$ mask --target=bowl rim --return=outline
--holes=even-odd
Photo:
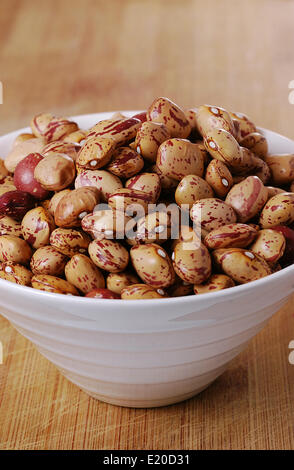
[[[162,304],[172,303],[173,305],[185,303],[205,301],[209,299],[216,302],[229,296],[234,292],[237,296],[238,293],[242,294],[257,287],[262,286],[266,283],[275,282],[290,274],[294,274],[294,264],[262,278],[243,284],[224,289],[219,291],[202,294],[192,294],[185,296],[161,298],[159,299],[137,299],[132,301],[124,299],[100,299],[81,296],[66,295],[39,290],[28,286],[23,286],[0,278],[0,289],[16,290],[26,295],[30,294],[34,296],[53,301],[60,301],[70,303],[73,301],[77,304],[81,302],[85,305],[94,305],[98,306],[105,305],[105,300],[109,306],[118,306],[121,304],[127,305],[140,306],[144,301],[144,305],[154,306],[158,306]],[[91,118],[94,120],[102,115],[105,120],[117,111],[110,111],[70,116],[70,119],[77,120]],[[0,147],[2,138],[9,138],[21,133],[30,131],[30,127],[27,126],[5,134],[0,136]],[[288,137],[266,128],[256,127],[261,132],[265,131],[273,133],[277,136],[287,140],[294,145],[294,141]],[[143,112],[145,110],[120,110],[119,112],[126,114],[128,116]]]

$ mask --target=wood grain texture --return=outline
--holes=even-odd
[[[0,132],[4,133],[26,125],[34,114],[43,111],[69,115],[118,109],[143,109],[157,96],[165,95],[186,107],[208,102],[248,113],[257,124],[277,131],[294,138],[294,107],[288,102],[288,83],[294,79],[293,61],[294,30],[293,26],[294,4],[293,0],[204,0],[74,0],[0,0],[0,76],[4,89],[4,103],[0,107]],[[124,409],[95,401],[69,382],[2,318],[0,321],[0,338],[4,346],[4,364],[0,366],[0,449],[294,449],[294,366],[288,363],[289,341],[294,339],[293,300],[272,319],[269,324],[213,385],[199,396],[180,404],[160,409]]]

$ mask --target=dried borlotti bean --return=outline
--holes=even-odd
[[[234,209],[238,217],[238,221],[242,222],[246,222],[251,219],[255,216],[260,212],[267,201],[268,197],[268,193],[267,189],[263,184],[261,180],[256,176],[249,176],[243,181],[238,184],[234,185],[228,194],[225,201],[229,205]]]
[[[179,181],[186,175],[194,174],[202,177],[204,170],[204,163],[203,156],[197,144],[194,144],[185,139],[174,138],[166,141],[161,144],[158,150],[156,165],[162,174]]]
[[[247,148],[253,152],[256,156],[261,158],[263,159],[267,156],[268,150],[268,146],[267,141],[263,135],[258,132],[253,132],[248,134],[241,140],[240,141],[240,145]]]
[[[256,280],[268,275],[271,274],[271,269],[265,260],[257,254],[252,252],[252,251],[240,248],[226,248],[213,251],[213,257],[216,264],[222,271],[236,282],[242,284]]]
[[[211,198],[214,196],[214,192],[211,186],[203,179],[199,176],[195,175],[187,175],[181,180],[176,189],[175,194],[175,199],[178,205],[188,204],[190,209],[194,203],[198,200],[206,198]]]
[[[146,114],[147,120],[152,122],[164,124],[170,133],[171,137],[187,138],[191,132],[191,127],[189,122],[185,115],[184,111],[177,106],[177,105],[167,98],[162,97],[155,99],[148,109]]]
[[[121,178],[129,178],[134,175],[135,175],[141,171],[144,165],[144,161],[140,154],[134,150],[133,150],[128,147],[121,147],[115,150],[107,167],[107,170],[113,174]]]
[[[206,170],[205,179],[215,193],[219,197],[225,197],[233,185],[233,178],[231,173],[228,168],[223,162],[219,160],[213,159],[208,165]]]
[[[33,255],[30,262],[31,271],[35,274],[44,274],[48,275],[59,276],[63,275],[65,266],[67,261],[67,257],[61,253],[52,246],[48,245],[37,249]]]
[[[111,119],[107,120],[103,120],[99,122],[90,129],[87,136],[87,140],[92,137],[101,137],[113,140],[117,146],[122,146],[127,144],[135,138],[136,134],[142,123],[139,119],[132,117],[133,118]]]
[[[192,284],[196,284],[205,282],[211,274],[211,257],[206,247],[202,244],[200,240],[195,239],[191,241],[181,241],[176,243],[172,257],[174,269],[176,273],[182,280]]]
[[[149,285],[143,284],[138,284],[140,283],[136,284],[133,284],[124,288],[121,293],[121,298],[124,300],[129,300],[152,299],[163,299],[164,297],[164,293],[161,289],[157,289],[157,290]]]
[[[277,231],[270,229],[263,229],[258,232],[256,239],[252,245],[251,244],[250,250],[257,254],[266,260],[270,265],[275,263],[283,256],[285,249],[286,245],[286,241],[284,235]]]
[[[277,225],[289,225],[294,222],[294,193],[285,192],[276,195],[268,200],[261,213],[259,222],[262,228],[271,228]]]
[[[265,162],[269,167],[271,172],[272,180],[275,185],[283,185],[291,183],[294,179],[294,154],[278,154],[272,155],[272,154],[265,157]]]
[[[104,170],[82,170],[77,176],[75,180],[75,189],[80,188],[86,186],[91,186],[95,187],[99,190],[102,202],[107,202],[110,195],[123,187],[121,180],[116,176],[109,172]]]
[[[75,177],[75,165],[71,157],[64,154],[53,153],[48,157],[44,158],[39,162],[35,168],[34,173],[34,177],[41,185],[45,189],[52,191],[59,191],[63,189],[68,187],[73,181]]]
[[[108,289],[104,288],[96,288],[85,295],[85,297],[89,298],[102,299],[119,299],[120,297],[121,296],[117,294]]]
[[[15,220],[11,217],[3,215],[0,215],[0,235],[13,235],[19,237],[23,236],[22,235],[21,228],[21,223]]]
[[[13,235],[4,235],[0,237],[0,262],[10,262],[27,265],[30,261],[32,255],[32,251],[29,244],[24,240]]]
[[[107,287],[110,291],[114,292],[119,295],[122,293],[122,290],[129,286],[140,283],[140,279],[134,274],[130,272],[124,271],[126,272],[114,273],[110,273],[107,277],[106,281]]]
[[[131,248],[130,254],[133,266],[139,277],[147,284],[155,288],[163,288],[168,287],[174,283],[175,277],[175,273],[170,259],[166,251],[161,247],[155,243],[150,243],[145,245],[136,245]]]
[[[198,201],[194,204],[191,209],[190,214],[192,220],[196,226],[201,225],[202,228],[208,232],[212,230],[228,224],[235,223],[237,220],[236,214],[233,208],[228,204],[220,199],[216,198],[206,198]]]
[[[160,179],[159,175],[155,173],[140,173],[126,181],[125,187],[129,189],[134,189],[145,192],[150,195],[152,202],[155,203],[158,199],[160,195],[161,190],[161,186]]]
[[[243,138],[249,134],[256,132],[257,130],[255,125],[246,114],[238,112],[230,112],[230,114],[233,120],[237,121],[239,125],[240,133],[241,138]]]
[[[91,242],[88,249],[90,257],[96,266],[100,267],[99,268],[109,272],[120,272],[125,270],[128,264],[129,260],[129,254],[125,247],[118,242],[111,240],[104,239],[102,240],[95,240]]]
[[[234,125],[231,117],[229,113],[225,109],[215,106],[206,105],[202,105],[197,107],[196,120],[198,130],[204,138],[210,130],[215,129],[223,129],[230,133],[230,134],[234,135]]]
[[[98,288],[105,288],[105,281],[103,276],[101,272],[97,266],[93,262],[90,258],[82,254],[76,254],[69,260],[65,267],[65,275],[67,280],[74,286],[82,292],[86,294],[91,291]]]
[[[95,212],[91,214],[86,215],[82,220],[82,229],[86,232],[90,234],[93,238],[101,240],[105,238],[110,238],[123,239],[125,235],[128,231],[133,229],[136,223],[134,219],[127,217],[124,213],[119,211],[115,211],[110,209],[111,210],[95,210]]]
[[[22,221],[21,227],[23,238],[35,249],[48,245],[51,233],[55,228],[54,220],[51,214],[47,210],[40,206],[27,212]]]
[[[142,124],[137,133],[134,146],[135,150],[148,162],[156,162],[157,152],[160,144],[171,137],[170,133],[167,128],[164,124],[153,122],[147,121]]]
[[[234,247],[243,248],[249,246],[257,236],[257,229],[246,224],[236,223],[234,224],[229,224],[213,230],[206,236],[204,240],[204,244],[210,249],[214,250],[220,248]]]
[[[222,274],[213,274],[205,283],[201,284],[195,284],[194,287],[194,293],[197,294],[203,294],[207,293],[214,292],[225,289],[236,286],[235,285],[235,281],[234,283],[233,279],[226,275]]]
[[[31,280],[31,284],[33,288],[44,291],[52,293],[57,293],[67,295],[74,295],[78,296],[79,294],[78,290],[72,285],[67,281],[55,276],[47,275],[39,274],[41,275],[34,275]]]
[[[114,152],[115,148],[115,143],[113,139],[104,137],[94,137],[87,139],[81,148],[77,156],[76,163],[79,168],[82,169],[96,170],[106,165],[110,160]]]
[[[77,253],[81,253],[83,254],[87,252],[88,247],[91,240],[88,235],[79,230],[68,228],[56,228],[51,234],[50,239],[50,243],[56,250],[65,255],[71,257]]]
[[[14,283],[26,286],[30,286],[32,276],[32,272],[22,265],[11,262],[4,262],[6,263],[1,263],[0,268],[0,278],[7,280]]]
[[[100,194],[97,188],[93,187],[83,187],[71,191],[63,196],[58,203],[58,204],[54,213],[55,223],[60,227],[79,227],[81,224],[81,220],[88,214],[92,212],[95,207],[99,202]]]

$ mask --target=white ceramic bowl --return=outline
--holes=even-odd
[[[126,301],[122,300],[101,300],[47,293],[0,280],[0,311],[15,327],[20,333],[33,342],[39,351],[54,364],[71,381],[95,398],[118,405],[136,407],[152,407],[175,403],[193,396],[203,390],[225,370],[229,362],[244,349],[249,341],[283,305],[294,291],[294,265],[261,280],[214,293],[161,300]],[[294,142],[271,131],[261,130],[268,140],[271,152],[294,152]],[[88,128],[99,120],[107,118],[113,113],[102,113],[75,117],[81,128]],[[0,156],[7,154],[15,135],[28,129],[23,129],[0,138]]]

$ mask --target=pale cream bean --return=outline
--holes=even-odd
[[[77,289],[67,281],[57,277],[49,275],[39,274],[41,275],[34,275],[31,280],[31,284],[34,289],[36,289],[48,292],[69,295],[79,296],[79,293]]]
[[[50,239],[50,243],[56,250],[65,255],[71,257],[77,253],[81,253],[83,254],[87,252],[88,247],[91,240],[89,236],[83,232],[75,229],[67,228],[56,228],[51,234]]]
[[[47,210],[40,206],[27,212],[22,221],[21,226],[22,233],[23,237],[32,247],[36,249],[49,244],[51,232],[55,229],[55,225],[54,220],[52,216]]]
[[[80,129],[78,130],[73,132],[67,135],[63,138],[63,142],[72,143],[79,143],[86,138],[86,137],[88,133],[89,132],[84,130]]]
[[[263,159],[267,156],[268,150],[268,146],[266,138],[261,134],[258,132],[253,132],[248,134],[240,141],[240,145],[247,148],[253,152],[256,156],[262,159]]]
[[[234,224],[225,225],[221,227],[211,231],[204,239],[204,243],[208,248],[213,250],[220,248],[234,247],[243,248],[249,246],[257,236],[257,229],[246,224],[236,223]]]
[[[166,251],[156,243],[150,243],[148,244],[136,245],[131,248],[130,253],[132,263],[139,277],[147,284],[155,288],[163,288],[168,287],[174,283],[175,279],[175,273],[170,259]]]
[[[21,228],[21,223],[15,220],[11,217],[3,215],[0,215],[0,235],[13,235],[19,237],[23,236],[22,235]]]
[[[156,162],[157,152],[160,144],[171,137],[170,133],[167,128],[164,124],[153,122],[147,121],[142,124],[137,133],[134,145],[134,149],[146,160],[149,162]]]
[[[140,279],[134,274],[130,272],[124,271],[126,272],[115,273],[111,273],[108,275],[106,280],[107,288],[108,289],[115,293],[120,295],[122,292],[122,290],[129,286],[140,283]]]
[[[205,283],[201,284],[195,284],[194,287],[194,293],[198,295],[199,294],[211,293],[229,288],[235,286],[235,281],[234,283],[233,279],[226,275],[222,274],[213,274]]]
[[[174,269],[176,273],[182,280],[192,284],[197,284],[205,282],[211,274],[211,258],[207,249],[198,238],[188,242],[179,241],[175,246],[172,257]]]
[[[65,265],[67,261],[67,256],[58,251],[57,249],[52,246],[48,245],[37,249],[33,255],[31,259],[30,264],[31,269],[34,274],[43,274],[57,276],[62,276],[64,272]]]
[[[196,226],[201,225],[201,228],[208,231],[208,232],[212,230],[231,223],[235,223],[237,221],[237,217],[235,211],[230,205],[223,201],[217,198],[206,198],[198,201],[193,205],[190,211],[190,215],[192,220]]]
[[[155,99],[148,109],[146,115],[147,121],[164,124],[170,133],[171,137],[187,138],[191,132],[191,127],[189,122],[185,115],[184,111],[175,104],[175,103],[168,99],[163,97]]]
[[[165,296],[158,292],[158,290],[162,293],[161,289],[156,290],[156,289],[148,285],[144,284],[133,284],[131,285],[126,287],[122,290],[121,295],[121,299],[126,300],[130,300],[153,299],[163,299],[164,297]]]
[[[134,189],[145,192],[150,195],[153,203],[157,201],[160,195],[161,189],[161,184],[159,175],[156,173],[141,173],[135,176],[126,181],[125,187],[129,189]]]
[[[57,206],[54,215],[56,225],[62,227],[79,227],[83,218],[94,210],[95,206],[99,203],[100,198],[100,194],[97,188],[93,187],[85,187],[87,186],[73,190],[62,197]]]
[[[238,184],[234,185],[226,197],[225,202],[231,206],[235,211],[238,217],[238,221],[243,223],[248,221],[258,214],[264,206],[268,198],[268,190],[257,176],[250,176]]]
[[[97,266],[93,262],[90,258],[82,254],[76,254],[68,262],[65,267],[65,275],[68,282],[69,282],[78,289],[85,294],[95,289],[105,287],[105,281],[103,276],[101,272]]]
[[[260,216],[259,223],[262,228],[271,228],[277,225],[289,225],[294,222],[294,193],[285,192],[276,195],[269,199],[263,209]]]
[[[35,168],[34,172],[34,176],[36,180],[40,183],[43,188],[52,191],[59,191],[68,187],[73,181],[75,177],[75,165],[71,157],[64,154],[52,153],[50,157],[44,158],[39,162]]]
[[[28,264],[32,255],[32,251],[29,244],[24,240],[20,238],[13,235],[2,235],[0,238],[0,262],[11,262],[19,264],[24,264],[24,265]]]
[[[162,174],[179,181],[186,175],[194,174],[202,177],[204,172],[204,161],[202,153],[199,149],[198,145],[191,142],[185,139],[174,138],[166,141],[161,144],[158,150],[156,165]]]
[[[88,250],[91,258],[95,265],[104,270],[110,272],[120,272],[125,270],[128,264],[129,260],[129,254],[127,250],[118,242],[110,240],[105,239],[101,240],[95,240],[90,243]]]
[[[273,155],[268,155],[265,159],[265,161],[269,167],[271,172],[272,178],[272,182],[276,185],[285,185],[291,183],[294,179],[294,154],[275,154]]]
[[[29,139],[19,143],[18,145],[14,146],[5,159],[4,163],[6,168],[10,172],[14,172],[16,167],[18,163],[31,153],[40,153],[42,150],[46,142],[43,138],[32,138],[34,139]]]
[[[271,274],[271,269],[264,259],[252,251],[240,248],[229,248],[225,249],[218,249],[213,252],[213,256],[216,264],[222,271],[236,282],[242,284],[256,280]]]
[[[205,137],[210,130],[215,129],[223,129],[232,134],[234,134],[234,125],[231,117],[229,113],[224,109],[216,106],[206,105],[202,105],[197,107],[196,119],[197,127],[201,135]]]
[[[181,180],[176,189],[175,193],[175,197],[176,203],[180,206],[183,204],[187,204],[190,209],[197,200],[207,198],[211,198],[214,196],[214,192],[212,188],[209,183],[199,176],[195,175],[187,175]]]
[[[81,169],[96,170],[108,164],[115,150],[116,146],[114,140],[110,138],[100,137],[93,137],[86,140],[78,153],[76,161],[76,165]]]
[[[128,147],[121,147],[114,151],[110,162],[106,168],[109,172],[121,178],[129,178],[135,175],[141,171],[144,165],[144,161],[141,155],[136,151]]]
[[[225,197],[233,185],[233,178],[231,173],[227,166],[221,161],[214,158],[208,165],[205,176],[205,180],[210,186],[218,197]]]
[[[264,229],[259,231],[255,240],[253,244],[251,245],[250,250],[257,254],[266,260],[270,265],[275,263],[283,256],[285,249],[286,245],[286,241],[284,235],[277,231],[269,229]]]
[[[48,205],[48,210],[50,213],[50,214],[54,216],[56,209],[60,201],[65,195],[70,193],[72,191],[69,189],[65,189],[55,193],[50,200],[49,204]]]
[[[21,143],[25,141],[30,140],[36,137],[34,134],[30,133],[20,133],[15,139],[13,143],[13,147],[14,147]]]
[[[123,184],[119,178],[111,173],[105,170],[82,170],[77,176],[75,180],[75,189],[86,186],[92,186],[97,188],[100,192],[101,199],[103,202],[107,202],[110,195],[111,194],[120,189],[123,188]]]

